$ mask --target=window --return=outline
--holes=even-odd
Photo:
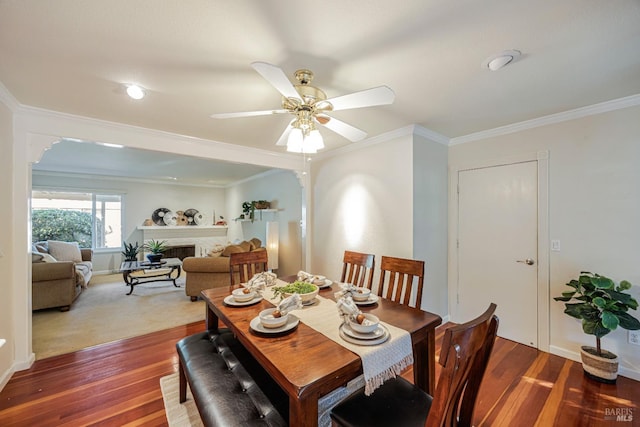
[[[64,191],[54,190],[34,190],[32,192],[32,238],[34,242],[46,240],[74,241],[84,248],[105,249],[122,247],[122,218],[123,210],[121,194]]]

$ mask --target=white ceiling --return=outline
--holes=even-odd
[[[291,79],[295,69],[308,68],[315,72],[314,83],[332,97],[385,84],[397,93],[394,105],[335,112],[334,116],[374,136],[413,124],[452,138],[640,93],[640,2],[636,0],[525,0],[407,0],[391,3],[387,0],[326,0],[318,3],[280,0],[249,1],[175,0],[0,0],[0,81],[20,104],[278,152],[285,149],[274,145],[289,120],[286,115],[220,120],[208,118],[211,113],[280,109],[280,94],[249,66],[252,61],[264,61],[280,66]],[[485,71],[480,65],[490,55],[509,49],[519,49],[523,55],[518,61],[496,72]],[[130,100],[124,93],[123,84],[137,82],[149,91],[142,101]],[[348,141],[326,129],[321,129],[328,150],[347,145]]]

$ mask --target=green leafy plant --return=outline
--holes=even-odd
[[[122,254],[125,258],[125,261],[133,261],[137,260],[137,256],[141,248],[136,240],[135,244],[131,243],[125,243],[123,249]]]
[[[167,243],[165,240],[161,241],[152,239],[143,245],[143,249],[147,250],[154,254],[161,254],[168,248]]]
[[[619,326],[628,330],[640,330],[640,321],[628,313],[629,309],[636,310],[639,303],[630,295],[624,292],[632,287],[631,283],[625,280],[616,285],[612,279],[596,274],[588,272],[581,272],[579,278],[571,280],[566,285],[573,289],[562,293],[562,297],[555,297],[554,300],[565,302],[565,308],[564,313],[582,321],[582,328],[585,333],[596,337],[596,348],[598,355],[602,355],[600,339],[615,329]]]
[[[51,240],[55,240],[69,242],[77,242],[81,248],[91,248],[92,222],[92,217],[90,213],[72,210],[52,209],[34,209],[32,212],[32,242]]]
[[[242,209],[244,216],[245,219],[249,219],[253,222],[254,218],[255,208],[255,203],[246,201],[242,203]]]

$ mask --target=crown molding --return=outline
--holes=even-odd
[[[640,94],[630,96],[604,102],[563,112],[545,116],[500,127],[470,134],[464,136],[451,138],[449,145],[456,145],[504,135],[543,126],[564,122],[589,116],[637,106],[640,105]]]
[[[0,81],[0,101],[8,107],[11,111],[15,113],[20,107],[20,103],[16,99]]]
[[[25,123],[24,127],[29,132],[56,136],[60,138],[78,139],[100,143],[113,143],[135,148],[148,149],[152,147],[161,151],[172,152],[179,154],[184,154],[184,149],[188,147],[192,149],[191,153],[196,153],[201,157],[234,162],[239,162],[283,169],[298,170],[298,158],[293,154],[277,152],[185,135],[120,123],[28,106],[19,105],[18,112]]]
[[[419,125],[414,125],[414,133],[418,135],[428,139],[432,141],[448,146],[450,145],[451,138],[429,129]]]

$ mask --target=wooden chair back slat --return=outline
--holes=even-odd
[[[267,271],[268,257],[266,250],[259,250],[250,252],[234,253],[230,255],[230,286],[232,290],[236,285],[236,277],[239,277],[238,285],[246,282],[253,277],[256,273]]]
[[[410,300],[415,287],[416,301],[415,307],[420,308],[422,298],[424,282],[424,261],[384,256],[381,258],[380,273],[380,279],[378,289],[378,295],[386,299],[398,302],[405,305],[410,305]]]
[[[499,320],[494,314],[496,306],[493,302],[483,314],[469,322],[448,328],[444,334],[439,361],[443,367],[435,391],[432,404],[427,418],[426,427],[463,426],[472,426],[472,417],[480,386],[497,334]]]
[[[374,268],[375,268],[375,256],[372,254],[358,253],[360,252],[345,251],[343,258],[343,267],[340,281],[342,282],[351,283],[357,286],[372,289]]]

